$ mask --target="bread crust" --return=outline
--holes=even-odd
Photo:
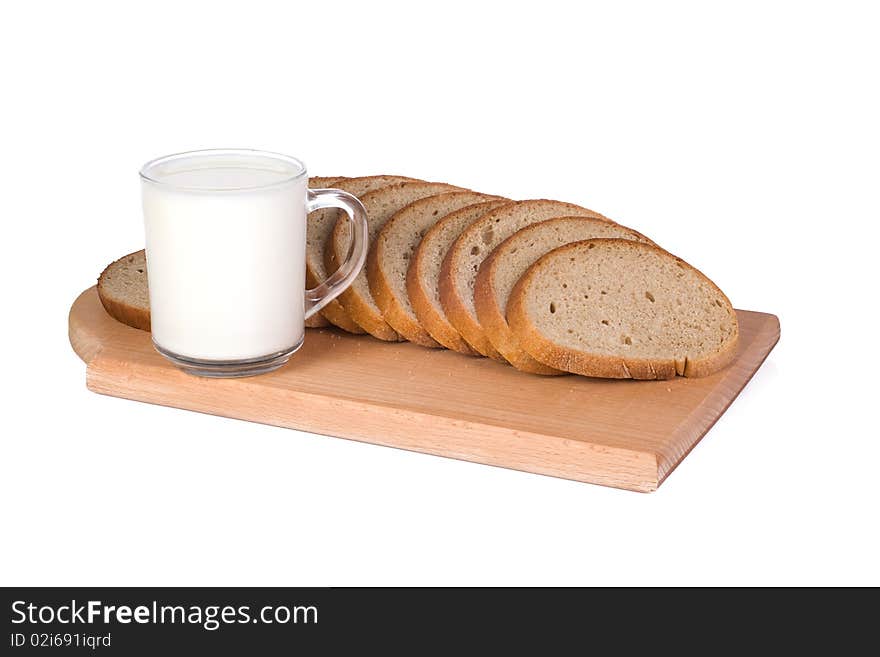
[[[361,300],[359,296],[354,294],[350,286],[342,292],[337,299],[347,316],[362,329],[362,331],[384,341],[394,342],[403,340],[398,333],[391,328],[383,319],[374,320],[374,314]],[[328,271],[335,271],[339,267],[332,245],[328,244],[324,253],[326,266]]]
[[[377,243],[376,247],[369,252],[367,263],[367,272],[370,289],[374,299],[382,312],[383,319],[406,340],[427,348],[443,348],[443,345],[433,339],[417,322],[413,322],[406,312],[397,301],[385,272],[379,264],[384,256],[384,248]]]
[[[444,230],[447,223],[456,221],[458,213],[470,212],[477,205],[485,206],[487,212],[506,203],[505,201],[488,201],[463,208],[446,216],[428,230],[415,252],[407,272],[407,292],[419,323],[433,339],[450,349],[466,355],[475,356],[483,356],[479,352],[472,348],[445,316],[434,304],[429,291],[425,289],[420,278],[420,272],[423,268],[425,259],[429,257],[423,245],[431,241],[433,235]]]
[[[496,255],[498,248],[496,248],[480,267],[475,284],[474,298],[479,322],[489,341],[506,360],[517,369],[529,373],[550,376],[562,375],[566,372],[546,365],[534,359],[519,346],[496,302],[494,287],[491,283],[499,261]]]
[[[674,258],[694,271],[722,297],[733,314],[736,333],[723,349],[698,360],[687,358],[683,360],[661,359],[625,358],[582,351],[561,346],[544,337],[532,321],[525,308],[527,287],[546,261],[560,253],[575,250],[593,242],[637,243],[619,239],[603,239],[574,242],[550,251],[539,259],[517,282],[508,300],[507,319],[521,347],[534,358],[545,365],[585,376],[622,379],[660,380],[673,378],[677,375],[688,377],[708,376],[726,367],[736,356],[739,339],[739,328],[732,305],[724,293],[704,274],[684,261],[651,244],[641,244],[640,247],[652,249]]]
[[[448,192],[450,193],[423,198],[405,207],[390,218],[382,228],[369,253],[367,264],[367,277],[373,297],[382,312],[384,319],[405,339],[428,348],[444,348],[444,345],[437,341],[420,325],[418,321],[403,304],[397,294],[390,275],[385,266],[391,256],[387,252],[387,236],[392,235],[399,223],[412,219],[415,213],[423,213],[423,216],[430,216],[430,207],[433,202],[446,202],[450,195],[456,196],[459,202],[467,203],[464,207],[483,201],[498,200],[499,197],[473,192]],[[458,206],[450,212],[445,212],[440,218],[458,209]],[[406,284],[402,293],[407,294]]]
[[[151,316],[149,308],[140,308],[111,297],[106,287],[107,276],[112,269],[126,259],[133,257],[140,257],[145,254],[142,248],[141,250],[127,254],[107,265],[99,276],[97,283],[97,291],[101,302],[108,314],[118,321],[138,329],[147,331],[151,331]]]
[[[330,322],[329,322],[318,312],[305,320],[305,328],[325,328],[331,326]]]
[[[387,341],[400,341],[406,340],[385,321],[380,310],[372,305],[372,297],[368,300],[353,286],[349,286],[338,298],[350,317],[365,330],[376,338]],[[361,199],[366,206],[370,206],[370,200],[389,193],[393,190],[416,184],[425,191],[433,190],[430,195],[443,193],[447,191],[462,191],[462,189],[446,183],[434,183],[422,181],[405,181],[383,187],[365,194]],[[336,266],[347,247],[348,238],[342,221],[337,221],[325,251],[325,256],[328,270]],[[369,247],[372,252],[373,243]]]
[[[350,333],[357,334],[363,334],[367,332],[353,320],[340,302],[338,297],[330,302],[318,312],[332,324]],[[388,175],[377,175],[352,178],[344,177],[334,179],[328,178],[310,178],[310,185],[320,180],[325,185],[338,185],[342,183],[364,183],[386,181],[391,184],[396,181],[415,180],[404,176]],[[323,282],[314,268],[314,264],[307,253],[306,262],[306,278],[309,288],[314,287]],[[331,268],[327,267],[327,244],[325,244],[320,258],[329,272],[334,272],[336,267]],[[340,188],[344,190],[346,185],[342,184]]]
[[[527,226],[505,240],[494,249],[481,266],[475,283],[474,298],[478,319],[485,334],[493,345],[515,368],[525,372],[549,376],[568,373],[548,366],[530,356],[519,344],[508,323],[504,313],[498,304],[495,283],[498,268],[504,265],[503,259],[508,244],[521,238],[525,232],[536,232],[543,226],[570,220],[581,220],[586,223],[595,222],[612,225],[631,235],[632,239],[654,244],[649,238],[634,230],[604,218],[574,216],[551,219]]]
[[[431,337],[444,346],[449,349],[468,356],[480,356],[480,354],[471,348],[454,327],[438,312],[426,295],[411,265],[407,273],[407,292],[420,324]]]
[[[483,332],[478,322],[474,320],[457,291],[453,282],[453,253],[451,249],[444,259],[441,270],[439,285],[441,304],[449,321],[473,349],[482,355],[504,363],[508,362],[494,347]]]
[[[352,320],[337,299],[333,299],[317,313],[324,318],[331,324],[352,334],[364,334],[365,332],[361,327]],[[309,288],[314,288],[322,282],[317,280],[311,268],[307,264],[306,273],[306,282]]]
[[[345,180],[345,177],[310,177],[308,184],[310,189],[324,188],[331,187],[341,180]],[[315,314],[305,320],[305,326],[308,328],[323,328],[332,325],[323,315],[321,311]],[[317,284],[307,280],[308,287],[313,287]]]
[[[357,324],[353,322],[336,299],[330,301],[327,305],[305,322],[307,327],[314,328],[334,325],[348,332],[355,334],[363,334],[364,332]],[[309,188],[322,188],[329,187],[342,181],[349,180],[345,177],[310,177],[309,182]],[[309,288],[317,287],[320,283],[307,257],[306,260],[306,282]]]
[[[461,296],[455,284],[454,273],[462,267],[460,261],[464,258],[465,246],[473,235],[482,230],[492,222],[497,215],[512,210],[514,206],[522,206],[528,204],[557,204],[559,209],[557,216],[575,215],[582,212],[584,216],[592,216],[603,219],[607,219],[598,213],[574,204],[544,199],[535,199],[512,203],[495,209],[478,219],[462,233],[447,253],[442,266],[440,280],[440,292],[441,302],[448,319],[474,349],[486,356],[502,362],[508,362],[490,341],[477,318],[472,315],[465,300]]]

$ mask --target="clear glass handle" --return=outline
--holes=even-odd
[[[365,208],[355,196],[338,189],[308,189],[307,213],[324,208],[337,208],[345,211],[352,226],[351,237],[346,257],[335,272],[323,282],[314,288],[305,291],[305,319],[309,318],[342,293],[354,280],[364,266],[368,250],[368,226]]]

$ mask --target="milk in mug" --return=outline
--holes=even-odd
[[[186,358],[212,361],[254,359],[297,348],[304,337],[305,241],[306,226],[302,213],[306,203],[307,177],[301,163],[231,151],[229,155],[207,158],[180,156],[145,168],[141,179],[153,341],[163,350]]]

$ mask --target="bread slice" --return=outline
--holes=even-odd
[[[369,239],[371,245],[386,222],[392,215],[407,205],[419,199],[441,193],[462,190],[449,184],[418,181],[402,181],[370,192],[359,197],[367,211],[369,230]],[[372,297],[365,271],[362,271],[354,281],[339,297],[340,302],[354,321],[366,331],[379,339],[387,341],[397,341],[403,338],[383,319],[381,311]],[[334,270],[337,263],[342,261],[349,247],[350,239],[350,227],[348,222],[338,220],[325,253],[325,261],[328,271]]]
[[[309,187],[315,189],[332,187],[335,183],[345,179],[338,177],[309,177]],[[323,328],[332,325],[319,311],[304,321],[307,328]],[[309,240],[309,236],[313,234],[315,230],[311,226],[311,220],[307,225],[307,244]],[[320,211],[309,214],[309,219],[315,218]],[[308,287],[314,287],[316,283],[307,282]]]
[[[492,344],[506,360],[519,370],[537,374],[550,375],[563,374],[561,370],[549,367],[535,360],[520,347],[506,320],[506,311],[509,294],[520,277],[544,254],[560,246],[573,242],[596,238],[621,238],[652,244],[651,240],[635,231],[605,219],[590,217],[565,217],[545,221],[530,225],[513,234],[498,246],[481,265],[475,283],[474,298],[477,316],[481,326]]]
[[[105,268],[98,278],[97,289],[100,301],[109,315],[120,322],[141,330],[150,331],[151,323],[145,251],[141,250],[126,255],[113,262]]]
[[[325,328],[331,326],[330,322],[324,318],[319,312],[314,314],[310,317],[305,319],[304,323],[306,328]]]
[[[340,211],[328,208],[309,214],[306,250],[306,282],[310,288],[316,286],[328,278],[335,268],[328,270],[325,264],[325,249],[329,241]],[[364,194],[385,185],[413,179],[402,176],[386,175],[337,179],[332,185],[358,197]],[[363,334],[364,330],[349,316],[337,298],[325,306],[320,312],[330,323],[351,333]],[[310,178],[310,187],[317,187],[313,182]]]
[[[609,378],[668,379],[678,375],[693,377],[710,375],[730,363],[736,353],[739,326],[733,306],[721,290],[698,270],[656,246],[629,240],[595,239],[567,244],[544,255],[518,280],[508,300],[507,319],[519,345],[544,365],[583,375]]]
[[[483,261],[500,243],[517,231],[529,225],[552,218],[566,216],[587,216],[605,218],[600,214],[573,204],[550,200],[540,199],[521,201],[497,208],[478,219],[462,233],[447,253],[442,266],[439,283],[441,301],[447,318],[473,348],[482,354],[503,362],[507,362],[491,343],[479,323],[476,313],[473,294],[476,276]]]
[[[406,339],[422,346],[434,348],[442,347],[419,323],[408,297],[406,286],[407,271],[416,249],[426,232],[443,217],[454,211],[472,204],[498,198],[471,191],[445,193],[427,197],[411,203],[393,215],[386,223],[377,236],[371,248],[367,263],[367,276],[371,292],[386,322]]]
[[[491,210],[510,203],[506,200],[494,200],[470,205],[445,216],[427,231],[414,252],[407,274],[406,284],[409,300],[420,326],[437,342],[450,349],[466,355],[481,355],[471,348],[454,326],[447,319],[440,300],[439,289],[439,280],[442,262],[450,247],[464,230],[476,220]]]

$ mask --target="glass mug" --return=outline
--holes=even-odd
[[[219,149],[175,154],[149,161],[141,170],[152,337],[157,351],[190,374],[214,377],[240,377],[268,372],[284,365],[304,341],[304,321],[348,288],[363,266],[368,247],[366,211],[353,195],[337,189],[309,189],[305,164],[290,156],[253,150]],[[335,273],[314,289],[305,289],[306,220],[309,212],[330,207],[343,210],[352,224],[352,238],[347,257]]]

